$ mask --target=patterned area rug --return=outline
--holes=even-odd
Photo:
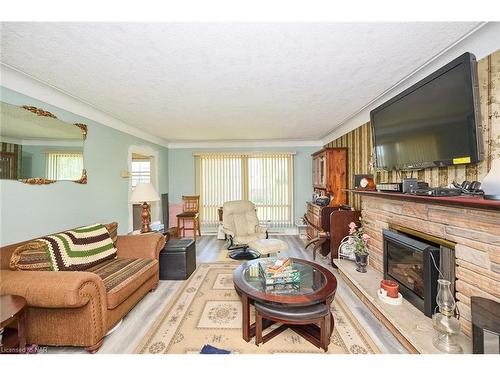
[[[219,262],[239,262],[241,263],[242,261],[235,260],[229,257],[229,251],[225,250],[227,249],[223,249],[220,251],[219,252],[217,260]]]
[[[259,347],[254,344],[254,339],[247,343],[242,338],[241,326],[242,316],[242,305],[233,285],[232,274],[238,263],[234,262],[202,263],[189,279],[184,283],[136,349],[135,353],[156,354],[165,354],[198,353],[206,343],[218,348],[241,354],[302,353],[325,353],[319,349],[289,329]],[[332,334],[328,354],[357,354],[380,353],[379,349],[370,338],[337,295],[331,307],[335,322],[335,328]]]

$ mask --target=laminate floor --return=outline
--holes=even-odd
[[[102,346],[98,352],[100,354],[122,354],[131,353],[167,304],[183,281],[160,281],[159,285],[155,292],[147,294],[129,313],[123,320],[120,326],[106,337]],[[329,267],[336,276],[338,282],[337,293],[342,299],[375,342],[384,353],[407,353],[404,348],[342,280],[337,271],[331,267]],[[217,262],[220,258],[220,252],[225,250],[226,246],[225,241],[219,240],[214,235],[205,235],[197,238],[197,263]],[[312,260],[312,251],[304,249],[304,242],[299,236],[287,235],[281,235],[275,237],[288,242],[289,250],[281,255]],[[86,353],[82,348],[66,347],[48,347],[46,353]]]

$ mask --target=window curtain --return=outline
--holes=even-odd
[[[46,159],[46,169],[47,179],[56,180],[76,180],[82,177],[83,163],[83,154],[78,152],[48,152]]]
[[[223,206],[224,202],[232,200],[250,200],[256,205],[258,217],[262,224],[271,227],[289,227],[293,225],[293,153],[208,153],[206,154],[195,154],[196,162],[196,190],[200,197],[200,218],[203,226],[214,226],[218,224],[218,208]]]

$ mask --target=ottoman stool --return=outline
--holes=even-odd
[[[288,249],[288,246],[286,242],[281,240],[275,239],[260,239],[251,242],[248,244],[249,248],[258,251],[262,255],[268,256],[271,254],[280,252]]]
[[[287,329],[290,328],[317,347],[327,351],[333,329],[334,323],[329,307],[324,304],[317,304],[308,306],[290,307],[285,307],[268,303],[254,302],[256,316],[255,331],[255,343],[258,347],[262,342],[263,344]],[[263,336],[263,320],[268,320],[282,324],[277,328]]]
[[[167,242],[164,248],[159,255],[159,266],[160,270],[159,275],[160,280],[185,280],[193,273],[196,268],[196,254],[195,239],[177,239],[167,241]]]

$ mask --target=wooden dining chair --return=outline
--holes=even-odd
[[[197,233],[200,237],[201,235],[199,216],[199,205],[200,195],[194,196],[182,196],[183,208],[183,212],[176,215],[177,219],[177,225],[180,237],[185,237],[185,230],[192,230],[195,238],[197,237]],[[191,221],[194,225],[191,227],[186,227],[186,221]]]

